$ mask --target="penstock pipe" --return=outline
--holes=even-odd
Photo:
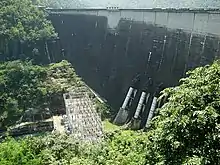
[[[149,78],[145,85],[140,98],[136,111],[134,117],[136,119],[138,118],[141,112],[141,109],[142,111],[144,105],[146,105],[150,96],[150,93],[147,94],[147,93],[149,86],[153,85],[152,84],[152,80],[153,79]]]
[[[147,120],[145,127],[148,128],[150,127],[150,123],[152,118],[153,118],[154,113],[157,106],[157,101],[158,97],[157,97],[162,87],[163,83],[160,83],[156,89],[154,95],[150,110]]]

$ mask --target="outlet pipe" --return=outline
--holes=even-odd
[[[149,114],[147,119],[146,128],[149,128],[151,119],[152,119],[154,112],[156,108],[157,102],[157,97],[154,97],[152,102]]]
[[[128,104],[132,94],[134,90],[134,88],[132,87],[130,87],[127,94],[125,99],[121,108],[124,109],[125,109]]]
[[[158,97],[157,96],[159,93],[163,84],[164,83],[160,83],[155,91],[153,99],[150,110],[147,120],[145,127],[148,128],[150,127],[150,123],[153,117],[155,111],[157,107],[157,101]]]
[[[138,119],[138,118],[140,114],[143,109],[144,105],[146,105],[149,99],[150,95],[150,93],[147,94],[147,92],[149,88],[150,85],[152,85],[152,80],[150,77],[146,83],[141,95],[136,111],[134,117],[134,119]]]

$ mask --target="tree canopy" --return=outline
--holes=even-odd
[[[29,165],[30,163],[33,165],[55,164],[70,165],[140,165],[145,162],[146,142],[146,136],[142,133],[128,131],[111,134],[107,135],[104,141],[98,144],[96,143],[93,144],[81,143],[72,137],[63,135],[49,135],[42,137],[30,137],[22,139],[17,141],[13,139],[7,139],[2,143],[0,143],[0,163],[3,165],[21,165]]]
[[[138,165],[142,164],[151,165],[220,165],[220,63],[216,62],[210,66],[200,67],[192,71],[188,72],[188,77],[181,80],[181,85],[173,88],[168,88],[163,91],[163,96],[168,96],[168,102],[161,108],[157,110],[157,114],[151,124],[150,130],[145,133],[128,131],[108,134],[102,143],[94,145],[79,144],[70,137],[66,136],[57,136],[53,135],[44,137],[30,138],[26,138],[19,140],[11,139],[7,139],[0,144],[0,164],[4,165],[25,164],[31,164],[35,165],[42,164],[74,164],[78,165],[82,164],[101,165]],[[0,62],[0,128],[14,125],[29,108],[42,110],[46,107],[52,107],[62,97],[62,93],[82,84],[71,65],[66,60],[56,64],[50,64],[46,66],[35,65],[29,61],[17,61]],[[45,13],[33,5],[31,0],[0,0],[0,42],[7,44],[8,41],[31,41],[46,39],[57,36],[56,35],[50,21],[47,20]],[[103,105],[96,109],[102,112],[104,116],[108,115],[107,108]],[[54,1],[46,0],[41,2],[52,6]],[[58,1],[57,6],[62,5],[71,5],[69,0],[66,4]]]
[[[45,13],[32,4],[31,0],[1,0],[0,3],[1,8],[0,9],[0,37],[2,37],[8,40],[24,40],[24,41],[28,40],[30,41],[50,38],[56,36],[56,34],[52,25],[51,22],[46,19],[46,17]]]
[[[169,101],[162,108],[158,110],[159,114],[154,118],[151,130],[148,134],[148,140],[149,140],[146,160],[148,164],[161,164],[171,165],[178,164],[203,165],[205,164],[216,165],[220,163],[220,147],[219,149],[220,141],[220,62],[215,62],[212,66],[200,67],[192,71],[188,72],[188,77],[181,80],[181,85],[174,88],[165,89],[163,93],[165,95],[169,95]]]
[[[198,68],[188,73],[188,77],[181,80],[181,85],[173,88],[168,88],[163,91],[163,95],[169,95],[168,102],[161,108],[157,110],[157,115],[152,121],[150,129],[146,132],[120,131],[107,133],[103,142],[96,144],[89,144],[77,142],[77,140],[70,136],[63,136],[51,135],[43,137],[28,138],[21,139],[17,141],[13,139],[6,139],[0,146],[0,164],[27,164],[31,162],[33,164],[62,164],[81,165],[85,164],[98,165],[171,165],[218,165],[220,161],[220,72],[220,65],[218,61],[212,65]]]
[[[62,97],[62,93],[69,90],[77,86],[81,86],[81,81],[80,81],[70,63],[63,61],[59,63],[51,64],[47,66],[42,66],[34,65],[30,62],[11,61],[9,62],[0,63],[0,119],[0,123],[3,126],[7,126],[15,123],[22,114],[29,108],[42,109],[50,106],[55,98]],[[58,103],[55,100],[54,103]]]

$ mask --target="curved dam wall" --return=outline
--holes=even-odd
[[[185,76],[185,72],[190,69],[207,64],[220,57],[220,27],[220,11],[216,10],[197,10],[145,9],[116,9],[112,10],[100,9],[75,9],[69,10],[53,9],[49,11],[49,17],[59,35],[60,41],[59,45],[64,49],[66,59],[70,61],[74,66],[77,72],[84,80],[87,84],[108,101],[109,104],[117,110],[121,105],[129,87],[133,79],[137,74],[141,74],[141,84],[136,88],[142,89],[146,81],[149,77],[153,78],[154,85],[151,90],[154,91],[155,85],[163,81],[163,87],[169,87],[178,84],[179,79]],[[57,47],[50,47],[51,56],[54,61],[59,60],[54,53]]]

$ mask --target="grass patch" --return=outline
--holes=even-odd
[[[113,124],[108,120],[104,120],[103,122],[104,132],[112,132],[120,129],[122,127]]]

